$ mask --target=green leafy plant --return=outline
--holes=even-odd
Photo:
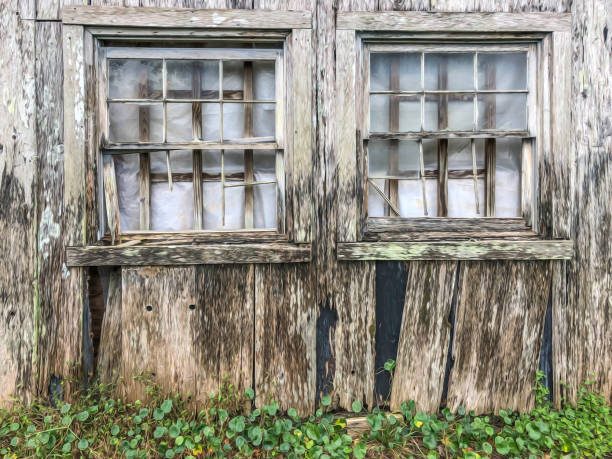
[[[434,415],[418,411],[415,402],[402,403],[400,413],[391,414],[376,407],[366,414],[367,429],[359,436],[349,436],[346,418],[327,412],[332,402],[330,394],[321,398],[321,408],[312,415],[302,419],[293,407],[284,412],[272,396],[262,397],[267,401],[254,408],[255,391],[248,388],[241,393],[227,383],[196,412],[192,401],[165,393],[147,377],[138,378],[146,386],[146,401],[127,402],[117,397],[113,386],[100,384],[74,396],[70,403],[58,402],[56,406],[37,401],[28,407],[16,402],[10,409],[0,410],[0,458],[38,457],[148,457],[171,458],[223,457],[349,458],[384,457],[554,457],[605,457],[612,454],[612,417],[610,408],[588,382],[581,387],[576,405],[565,404],[558,410],[551,405],[539,373],[535,388],[536,406],[529,414],[501,410],[498,416],[477,416],[461,407],[453,413],[447,408]],[[362,401],[356,400],[350,405],[354,415],[363,413]],[[392,372],[395,365],[390,364],[387,371]]]

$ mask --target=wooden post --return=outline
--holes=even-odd
[[[140,230],[150,230],[150,153],[139,153],[139,198],[140,220]],[[139,120],[139,142],[147,142],[150,137],[150,111],[148,105],[141,105],[138,110]],[[149,98],[148,77],[148,72],[144,70],[139,85],[139,98]]]
[[[203,197],[202,174],[202,150],[193,150],[192,155],[193,163],[193,194],[194,216],[194,229],[199,230],[203,229]],[[202,107],[201,102],[192,102],[192,134],[194,140],[202,140]],[[192,97],[195,99],[201,99],[201,69],[198,61],[192,64]]]
[[[253,186],[245,186],[245,193],[244,228],[253,228],[253,223],[254,191]],[[252,62],[244,62],[243,90],[244,90],[243,100],[248,101],[253,100],[253,81]],[[244,105],[244,135],[247,139],[253,136],[253,104],[248,103]],[[244,150],[244,161],[245,183],[250,183],[254,181],[253,158],[253,150]]]
[[[445,218],[448,214],[448,139],[438,139],[438,211],[437,215]],[[445,130],[448,126],[448,94],[439,94],[438,130]],[[438,90],[444,90],[448,89],[448,74],[447,61],[443,59],[439,62],[438,85]]]

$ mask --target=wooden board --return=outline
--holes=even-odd
[[[343,260],[502,260],[506,259],[515,260],[558,260],[571,259],[574,255],[573,241],[521,240],[506,241],[502,240],[488,240],[484,241],[402,242],[378,242],[338,243],[338,259]]]
[[[462,405],[478,413],[497,412],[501,409],[528,410],[533,406],[534,396],[532,389],[539,363],[540,349],[545,312],[549,300],[551,276],[550,262],[467,262],[460,265],[458,295],[452,354],[453,361],[448,384],[448,407],[454,412]]]
[[[293,407],[302,415],[313,413],[315,406],[315,375],[316,353],[315,330],[316,311],[313,291],[311,287],[309,265],[255,265],[255,381],[256,403],[259,407],[266,402],[268,393],[273,396],[283,410]]]
[[[0,309],[0,406],[10,403],[10,396],[16,396],[27,401],[31,400],[35,392],[35,376],[37,372],[34,365],[36,357],[35,329],[38,325],[39,310],[36,301],[36,231],[37,223],[36,206],[37,164],[35,73],[35,25],[33,21],[21,21],[19,15],[21,2],[14,0],[3,3],[0,19],[0,37],[3,43],[0,49],[0,59],[3,69],[0,75],[0,85],[2,92],[0,103],[0,197],[3,203],[0,207],[0,249],[3,254],[3,261],[0,265],[0,284],[3,305]]]
[[[449,319],[457,272],[457,262],[414,262],[405,264],[408,275],[407,285],[411,287],[406,292],[403,316],[397,353],[396,368],[394,373],[390,404],[391,410],[399,410],[402,402],[413,400],[417,403],[417,409],[428,413],[436,412],[441,405],[451,327]]]
[[[234,29],[307,29],[311,27],[311,17],[309,12],[301,11],[277,11],[273,12],[258,10],[251,11],[235,10],[180,9],[166,8],[124,8],[81,6],[70,6],[63,9],[63,23],[96,26],[111,26],[176,28],[185,27],[189,28]]]
[[[121,267],[110,271],[108,279],[108,284],[104,308],[104,312],[100,337],[100,343],[98,352],[97,373],[103,383],[117,382],[123,356],[122,341],[122,276]]]
[[[145,385],[132,378],[144,373],[152,375],[156,383],[166,390],[186,396],[196,394],[198,371],[199,344],[194,343],[192,330],[198,328],[199,320],[197,309],[203,305],[196,304],[195,267],[148,267],[144,268],[122,268],[121,335],[121,354],[120,375],[123,379],[118,386],[121,395],[131,400],[145,399]],[[190,305],[197,306],[191,310]]]
[[[253,387],[254,307],[254,265],[242,265],[240,266],[197,266],[196,271],[196,306],[195,319],[189,332],[192,338],[192,345],[196,347],[197,382],[196,393],[198,400],[204,400],[212,393],[217,393],[222,383],[231,384],[241,393],[248,387]]]
[[[122,265],[145,266],[192,265],[205,264],[262,263],[302,263],[310,261],[310,246],[305,244],[275,243],[256,244],[250,243],[242,244],[169,245],[141,246],[104,246],[70,247],[66,248],[66,265],[71,266],[118,266]]]

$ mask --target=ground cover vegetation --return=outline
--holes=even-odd
[[[139,380],[148,388],[146,401],[127,402],[116,397],[113,385],[95,384],[73,397],[70,403],[62,401],[32,403],[29,407],[16,403],[9,409],[0,410],[0,458],[42,457],[90,457],[94,458],[129,457],[187,458],[208,457],[261,457],[312,458],[419,457],[433,458],[462,457],[466,458],[493,457],[612,457],[612,415],[610,407],[588,382],[582,385],[577,405],[564,404],[558,411],[551,405],[547,388],[541,382],[543,374],[539,374],[535,389],[536,405],[530,413],[502,411],[495,416],[476,416],[461,407],[455,414],[446,409],[432,415],[417,411],[413,401],[402,404],[401,413],[392,415],[379,408],[367,412],[358,400],[353,403],[351,416],[366,416],[367,426],[365,433],[350,436],[345,415],[329,412],[332,400],[330,396],[321,397],[319,409],[310,417],[300,418],[294,408],[282,413],[271,395],[263,406],[254,408],[252,388],[240,393],[227,383],[198,410],[189,400],[163,393],[150,379],[140,376]],[[384,365],[387,371],[393,372],[394,361]]]

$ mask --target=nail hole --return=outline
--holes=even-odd
[[[190,304],[189,307],[190,310],[195,310],[195,306],[194,304]]]
[[[153,309],[151,305],[147,305],[146,308],[147,311],[152,311],[152,309]]]

